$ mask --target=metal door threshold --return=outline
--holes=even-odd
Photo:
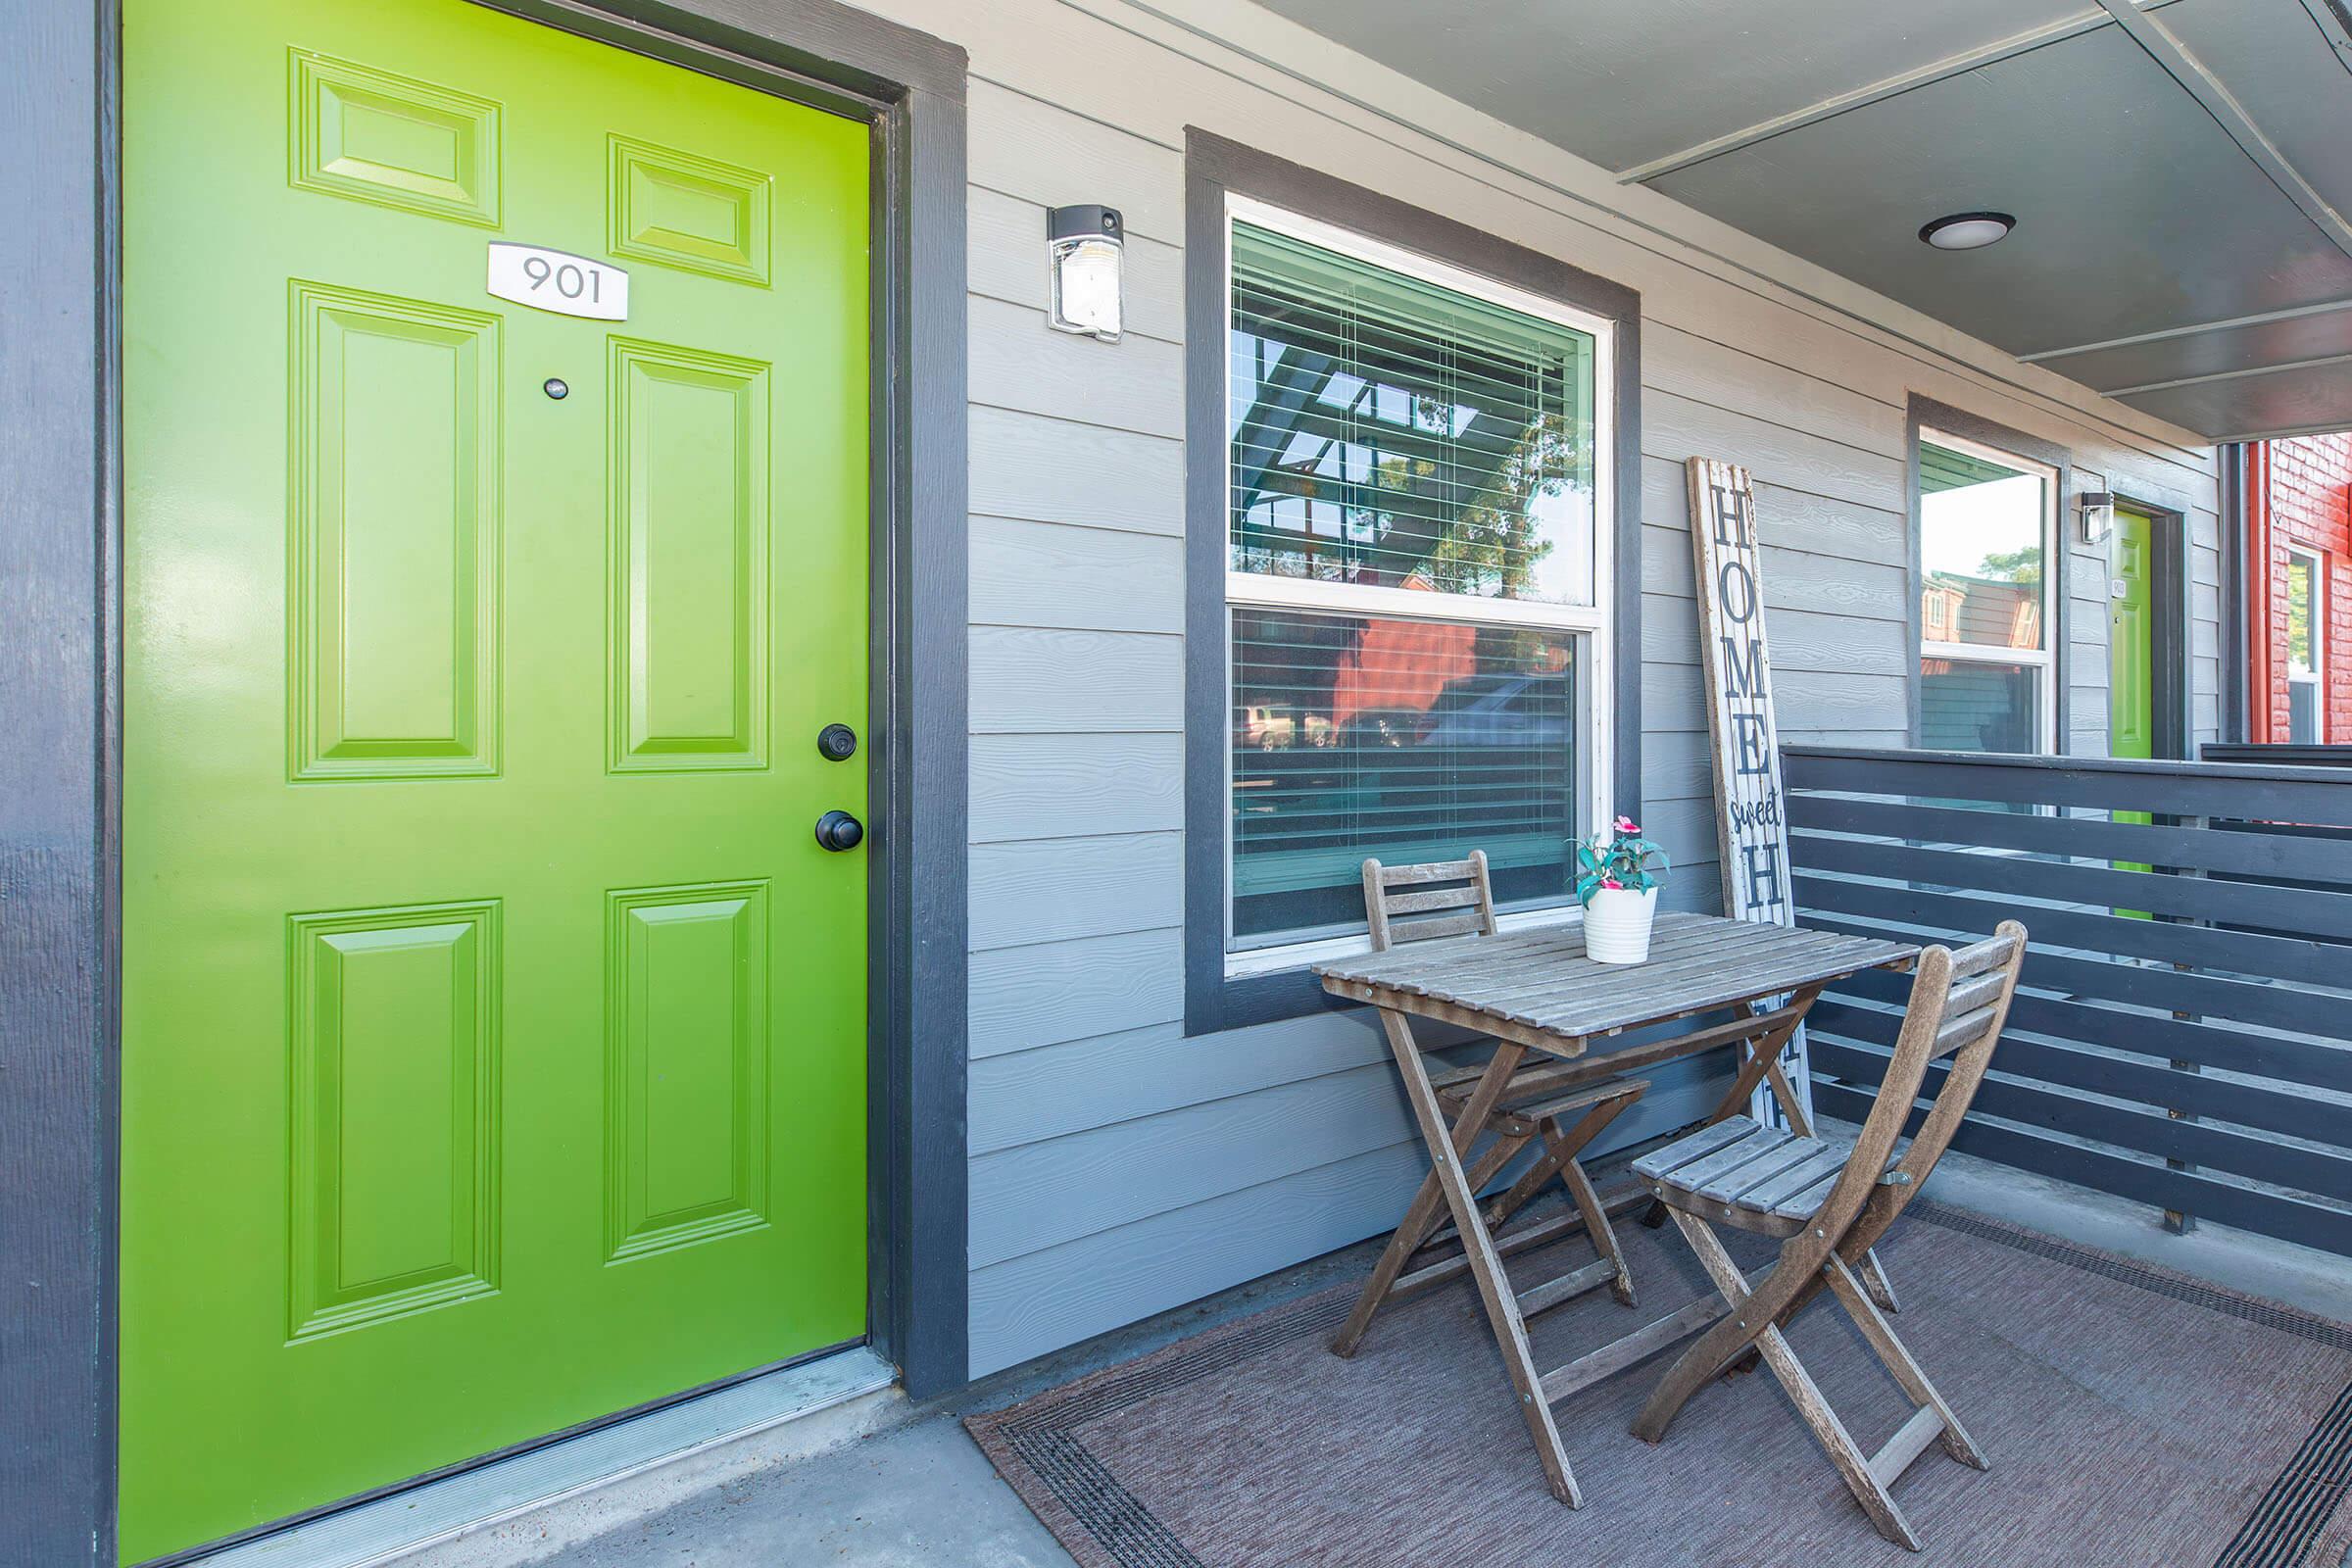
[[[366,1568],[439,1541],[487,1527],[573,1495],[889,1388],[896,1382],[895,1368],[862,1345],[786,1367],[344,1508],[191,1560],[184,1568]]]

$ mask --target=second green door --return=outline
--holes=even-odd
[[[2110,592],[2109,756],[2148,760],[2155,755],[2154,694],[2153,522],[2147,515],[2119,509],[2115,514]]]
[[[865,1333],[865,857],[822,849],[811,828],[828,808],[863,815],[865,761],[819,755],[822,726],[867,727],[867,127],[456,0],[130,0],[124,14],[125,650],[120,1542],[126,1562],[183,1549]],[[542,247],[511,255],[501,297],[491,246]]]

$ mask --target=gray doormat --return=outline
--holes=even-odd
[[[1895,1490],[1928,1549],[1915,1555],[1881,1541],[1767,1373],[1734,1377],[1701,1392],[1655,1448],[1629,1436],[1629,1422],[1667,1363],[1659,1357],[1564,1401],[1556,1410],[1588,1505],[1572,1512],[1550,1498],[1469,1284],[1385,1310],[1352,1361],[1325,1348],[1355,1295],[1351,1284],[1280,1305],[966,1422],[995,1466],[1084,1568],[1271,1568],[1275,1565],[1606,1565],[1610,1568],[1819,1568],[1819,1564],[2011,1568],[2338,1568],[2352,1539],[2352,1327],[1922,1200],[1881,1252],[1904,1303],[1895,1325],[1992,1461],[1989,1474],[1963,1468],[1932,1446]],[[1549,1367],[1702,1294],[1704,1282],[1677,1232],[1620,1227],[1642,1298],[1631,1313],[1599,1292],[1536,1320],[1537,1364]],[[1910,1408],[1837,1309],[1816,1304],[1793,1325],[1791,1342],[1867,1451],[1884,1443]],[[1590,1257],[1577,1241],[1513,1261],[1513,1277],[1528,1285]],[[1750,1267],[1770,1252],[1740,1237]]]

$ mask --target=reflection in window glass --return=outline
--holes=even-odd
[[[1931,658],[1922,659],[1919,745],[1930,750],[2031,753],[2039,749],[2042,724],[2040,707],[2041,669],[2031,664]]]
[[[1567,886],[1566,844],[1575,828],[1577,682],[1574,634],[1543,628],[1236,607],[1232,611],[1232,938],[1242,948],[1318,930],[1362,928],[1361,861],[1372,857],[1393,864],[1462,857],[1475,847],[1487,851],[1498,902],[1564,898]]]
[[[1922,636],[1925,641],[2036,650],[2044,646],[2043,613],[2045,478],[1924,440],[1921,449]]]
[[[1594,340],[1588,334],[1238,220],[1234,226],[1229,387],[1232,570],[1362,586],[1414,587],[1443,593],[1574,605],[1593,604]]]

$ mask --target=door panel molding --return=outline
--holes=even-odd
[[[693,1245],[768,1224],[766,1100],[770,1062],[769,883],[760,880],[620,890],[607,895],[606,1257],[612,1263]],[[663,1123],[684,1120],[697,1080],[707,1096],[723,1078],[728,1145],[679,1148],[677,1138],[663,1138]],[[721,1000],[728,1016],[717,1037],[725,1051],[710,1060],[680,1059],[694,1044],[663,1012]]]
[[[497,1291],[499,1268],[501,906],[490,901],[295,915],[288,922],[290,1120],[288,1342],[364,1328]],[[414,1204],[415,1183],[387,1171],[438,1146],[444,1185],[439,1205]],[[445,1029],[438,1051],[416,1051],[418,1030]],[[424,1109],[422,1122],[401,1118],[403,1103]]]
[[[616,335],[610,338],[609,528],[610,767],[616,772],[762,768],[766,765],[772,671],[769,646],[770,456],[768,438],[769,365],[760,361]],[[649,455],[651,426],[669,432],[696,422],[710,427],[705,445],[723,459],[657,464]],[[733,606],[727,621],[714,627],[694,612],[708,598],[722,598]]]
[[[291,120],[297,131],[290,152],[292,185],[301,188],[497,229],[501,211],[500,105],[485,98],[295,47],[289,50]],[[447,137],[448,172],[396,161],[419,125],[440,131]],[[368,135],[370,125],[392,134]]]
[[[294,435],[288,588],[288,729],[292,776],[298,780],[493,776],[500,768],[502,550],[501,319],[492,314],[298,279],[290,287]],[[448,623],[448,666],[420,668],[409,630],[420,621]],[[437,454],[392,443],[389,432],[437,427],[445,419],[452,438]],[[433,602],[398,602],[396,591],[427,580],[442,590]],[[403,401],[421,418],[401,418]]]

